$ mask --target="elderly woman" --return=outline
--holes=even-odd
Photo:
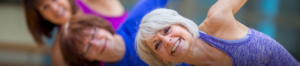
[[[275,40],[264,34],[251,28],[247,27],[238,21],[234,18],[234,14],[243,6],[246,0],[218,0],[210,9],[207,14],[207,18],[197,27],[195,23],[192,21],[179,15],[176,11],[168,9],[157,9],[151,12],[144,16],[140,25],[136,38],[136,45],[138,54],[140,58],[148,64],[152,66],[173,65],[179,62],[182,62],[193,65],[206,66],[262,66],[300,66],[299,62],[280,44]]]

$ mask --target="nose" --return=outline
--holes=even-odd
[[[51,3],[50,7],[52,12],[57,12],[58,10],[58,4],[55,3]]]
[[[165,47],[169,47],[171,43],[172,39],[170,36],[161,36],[162,42]]]

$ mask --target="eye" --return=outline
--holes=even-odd
[[[92,35],[91,40],[94,40],[96,38],[98,29],[96,27],[93,29],[94,31]]]
[[[45,10],[46,10],[50,7],[48,5],[44,5],[42,9]]]
[[[157,42],[155,45],[155,49],[156,51],[161,44],[161,42]]]
[[[169,33],[170,31],[171,26],[166,28],[165,28],[163,32],[164,32],[165,35]]]

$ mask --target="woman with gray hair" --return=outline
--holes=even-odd
[[[300,66],[299,62],[280,44],[275,40],[268,36],[260,32],[246,26],[241,23],[234,18],[234,14],[245,4],[246,0],[218,0],[210,9],[207,14],[207,18],[198,26],[192,21],[179,15],[176,11],[169,9],[161,8],[153,11],[144,16],[140,25],[136,38],[136,45],[138,54],[140,58],[148,64],[152,66],[173,65],[179,62],[182,62],[193,65],[218,66],[277,66]]]

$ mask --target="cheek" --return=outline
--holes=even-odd
[[[63,23],[60,23],[56,18],[55,20],[55,15],[52,13],[54,12],[52,12],[48,10],[49,11],[46,10],[42,11],[44,10],[39,10],[40,13],[43,19],[44,18],[46,20],[47,20],[54,24],[58,24],[59,25]]]
[[[190,33],[186,30],[182,30],[181,34],[184,39],[185,37],[185,39],[189,44],[193,38],[192,34]]]
[[[92,61],[90,60],[94,60],[92,59],[96,56],[95,55],[94,53],[90,53],[89,55],[85,57],[86,59]]]
[[[112,41],[107,41],[107,43],[105,47],[105,51],[103,52],[109,51],[107,52],[111,52],[114,51],[116,46],[117,46],[116,43],[118,42]],[[103,47],[103,46],[102,45],[102,47]],[[105,54],[105,53],[104,52],[104,54]]]
[[[53,21],[54,15],[52,12],[44,10],[45,11],[40,11],[41,14],[44,19],[51,21]]]
[[[184,46],[179,47],[182,49],[180,49],[182,54],[185,54],[186,53],[190,46],[190,41],[188,41],[184,40],[183,42],[182,40],[182,45]]]
[[[65,23],[65,22],[60,21],[54,17],[56,16],[54,15],[53,14],[49,12],[49,13],[43,15],[43,18],[51,22],[52,23],[57,25],[61,25]]]

